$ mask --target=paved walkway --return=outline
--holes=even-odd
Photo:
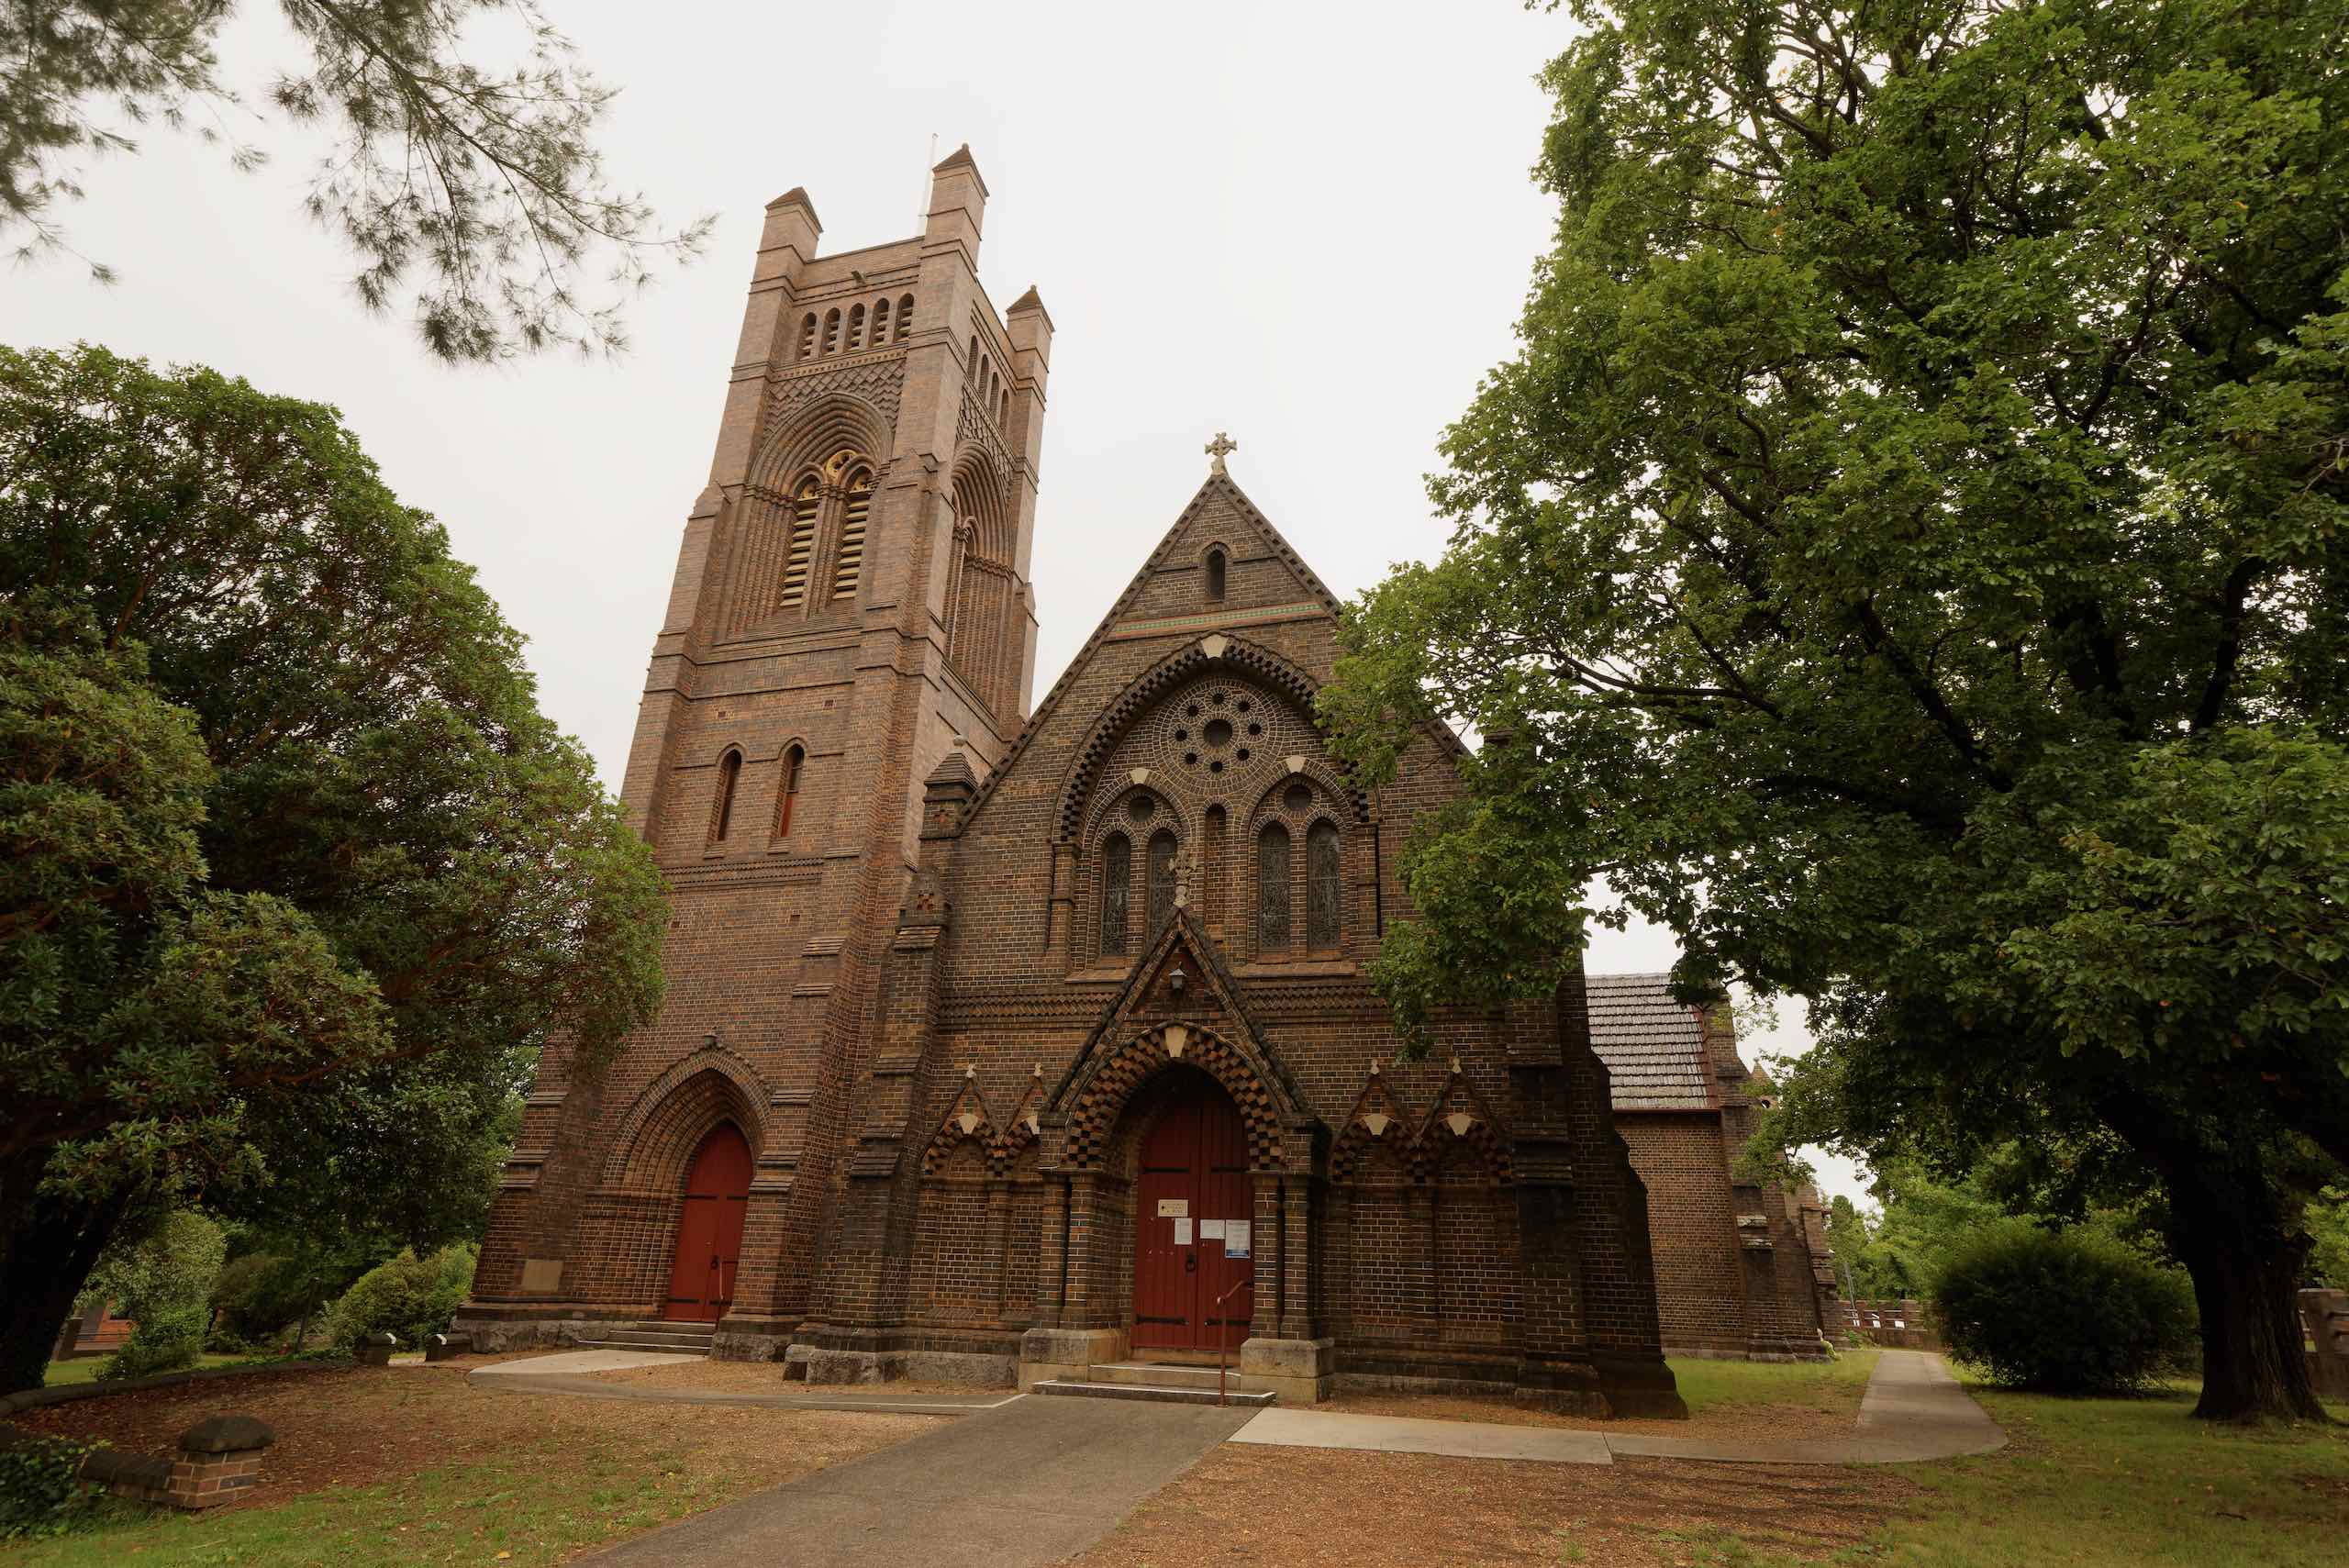
[[[589,1374],[704,1359],[678,1354],[612,1350],[552,1352],[473,1369],[467,1374],[469,1383],[495,1391],[536,1394],[557,1393],[607,1399],[696,1405],[724,1405],[888,1413],[963,1414],[996,1407],[1019,1397],[1015,1392],[997,1390],[968,1394],[891,1395],[885,1385],[826,1386],[825,1392],[758,1393],[636,1385],[607,1382]]]
[[[612,1567],[698,1568],[756,1563],[762,1568],[868,1568],[947,1562],[983,1563],[994,1568],[1034,1568],[1076,1552],[1113,1529],[1134,1507],[1235,1433],[1254,1411],[1103,1399],[1014,1397],[937,1430],[677,1523],[582,1561]]]
[[[1947,1371],[1939,1355],[1898,1350],[1884,1351],[1870,1381],[1851,1438],[1778,1442],[1630,1435],[1500,1424],[1352,1415],[1303,1408],[1266,1409],[1233,1437],[1234,1442],[1603,1464],[1620,1456],[1683,1458],[1733,1462],[1826,1464],[1908,1462],[1991,1451],[2006,1444],[2005,1435]]]

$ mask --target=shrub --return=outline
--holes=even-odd
[[[2138,1389],[2167,1372],[2192,1364],[2199,1323],[2190,1286],[2180,1270],[2159,1266],[2115,1240],[2087,1230],[2048,1231],[2020,1222],[1987,1229],[1953,1252],[1938,1278],[1935,1296],[1942,1329],[1954,1352],[2008,1385],[2058,1392],[2107,1393]]]
[[[456,1243],[421,1260],[409,1249],[361,1276],[332,1307],[328,1318],[328,1342],[339,1351],[352,1351],[366,1335],[387,1330],[411,1348],[428,1335],[444,1331],[471,1288],[477,1251],[471,1243]]]
[[[98,1493],[95,1488],[79,1480],[80,1466],[94,1444],[52,1438],[25,1436],[17,1441],[0,1443],[0,1540],[60,1535],[73,1528]]]
[[[153,1309],[137,1320],[130,1337],[97,1373],[98,1379],[106,1381],[141,1377],[193,1367],[202,1355],[209,1313],[205,1307],[184,1305]]]

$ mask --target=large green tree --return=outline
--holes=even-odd
[[[0,1389],[37,1384],[58,1323],[124,1213],[195,1192],[213,1212],[278,1227],[363,1224],[429,1244],[479,1206],[479,1148],[551,1031],[572,1037],[590,1064],[657,1006],[663,894],[649,853],[597,784],[586,756],[539,714],[518,640],[429,517],[398,503],[329,407],[276,397],[205,370],[171,373],[89,348],[69,353],[0,352]]]
[[[358,258],[354,294],[372,311],[407,301],[423,344],[447,361],[485,361],[557,344],[615,350],[624,342],[623,301],[655,260],[697,254],[710,220],[665,231],[644,198],[611,183],[596,135],[615,91],[596,81],[533,0],[278,0],[277,7],[305,59],[268,82],[261,96],[290,123],[326,129],[331,142],[308,180],[303,209]],[[223,136],[228,127],[255,121],[216,49],[236,0],[0,0],[0,232],[18,236],[18,259],[67,248],[57,206],[81,195],[79,160],[137,151],[139,134],[158,124],[226,143],[229,165],[250,171],[268,161],[266,147]],[[609,298],[584,297],[581,276],[596,255],[612,259]],[[517,66],[487,62],[484,50],[502,36],[521,45]],[[94,261],[93,272],[112,282],[112,269]]]
[[[2342,915],[2349,872],[2349,557],[2341,541],[2349,483],[2349,88],[2342,0],[2060,0],[2048,4],[1626,0],[1574,6],[1586,32],[1546,72],[1556,104],[1538,173],[1560,200],[1556,246],[1537,269],[1516,360],[1494,371],[1447,439],[1433,494],[1457,528],[1439,565],[1401,570],[1355,606],[1328,718],[1358,765],[1380,773],[1418,721],[1443,716],[1483,730],[1464,801],[1422,827],[1404,874],[1425,920],[1393,929],[1376,975],[1408,1026],[1442,1005],[1543,992],[1584,934],[1588,878],[1680,936],[1689,995],[1744,984],[1811,998],[1825,1039],[1798,1093],[1863,1149],[1924,1152],[1954,1170],[1988,1142],[2117,1143],[2163,1195],[2168,1244],[2194,1276],[2205,1334],[2205,1415],[2316,1414],[2291,1314],[2309,1193],[2349,1159],[2349,999]]]

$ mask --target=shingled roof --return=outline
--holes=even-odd
[[[1708,1110],[1715,1107],[1696,1010],[1671,998],[1667,973],[1586,975],[1586,995],[1593,1046],[1609,1071],[1614,1110]]]

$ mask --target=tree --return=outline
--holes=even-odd
[[[312,175],[303,207],[360,258],[353,288],[367,309],[383,312],[411,286],[417,330],[431,352],[449,361],[486,361],[560,343],[617,350],[625,341],[618,301],[585,304],[576,291],[587,259],[604,250],[618,258],[610,281],[620,296],[644,282],[656,257],[696,255],[711,220],[665,233],[644,198],[611,186],[594,136],[615,91],[596,81],[533,0],[279,0],[309,68],[280,75],[267,88],[270,104],[295,124],[332,126],[336,141]],[[204,139],[221,141],[222,111],[240,104],[220,75],[215,42],[237,7],[228,0],[0,0],[0,226],[28,234],[19,258],[65,246],[52,208],[81,195],[73,158],[137,150],[127,128],[159,121],[178,129],[202,110]],[[468,31],[483,17],[494,17],[526,41],[519,69],[486,68],[470,59]],[[267,161],[262,150],[239,143],[228,152],[233,166],[249,171]]]
[[[2349,596],[2344,596],[2349,291],[2337,237],[2349,223],[2349,78],[2331,68],[2341,4],[2246,9],[2186,0],[1859,7],[1835,0],[1755,0],[1709,7],[1575,5],[1588,33],[1547,69],[1556,105],[1539,173],[1561,202],[1557,246],[1537,269],[1516,360],[1494,371],[1447,439],[1432,493],[1456,528],[1439,565],[1404,568],[1353,607],[1327,716],[1342,751],[1375,779],[1425,720],[1464,719],[1486,735],[1461,803],[1420,826],[1402,871],[1423,920],[1392,929],[1374,973],[1408,1028],[1445,1006],[1543,993],[1585,932],[1586,878],[1682,939],[1677,982],[1691,999],[1746,985],[1810,998],[1821,1040],[1786,1092],[1832,1114],[1781,1135],[1832,1133],[1872,1155],[1915,1152],[1955,1172],[1994,1142],[2110,1145],[2165,1197],[2166,1240],[2194,1278],[2205,1341],[2205,1416],[2317,1415],[2290,1312],[2307,1196],[2349,1159],[2349,1020],[2341,911],[2349,889]]]
[[[398,504],[328,407],[273,397],[201,369],[170,373],[89,349],[0,356],[0,1268],[11,1284],[0,1329],[0,1386],[37,1385],[50,1338],[107,1238],[132,1207],[194,1193],[224,1218],[282,1227],[377,1226],[429,1245],[479,1211],[484,1147],[542,1044],[561,1039],[589,1072],[658,1005],[663,894],[648,851],[598,786],[585,755],[540,717],[516,637],[428,517]]]

